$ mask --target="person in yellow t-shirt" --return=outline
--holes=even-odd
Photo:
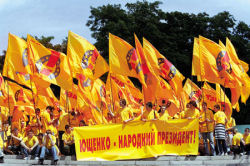
[[[21,133],[20,135],[18,128],[14,128],[13,133],[12,131],[11,137],[9,149],[13,152],[18,155],[20,153],[21,149],[21,145],[20,143],[22,140],[23,138]]]
[[[236,125],[235,120],[233,117],[229,117],[231,118],[227,121],[226,126],[226,142],[228,150],[229,152],[232,145],[233,133],[233,131]]]
[[[246,155],[250,155],[250,134],[249,134],[246,139],[245,142],[245,147]]]
[[[240,134],[236,128],[233,130],[234,137],[233,135],[232,144],[232,146],[231,151],[235,154],[233,155],[239,154],[243,155],[243,152],[245,143],[243,139],[243,135],[241,133]]]
[[[220,110],[220,105],[216,104],[214,107],[214,111],[217,112],[214,114],[215,128],[215,135],[216,143],[218,147],[219,155],[227,155],[227,151],[226,140],[226,135],[225,126],[227,122],[227,117],[224,112]]]
[[[51,155],[52,155],[54,162],[55,166],[56,165],[58,160],[59,160],[59,158],[57,154],[56,141],[56,137],[52,135],[51,129],[49,128],[48,128],[45,133],[43,139],[43,144],[40,155],[39,164],[43,165],[43,162],[46,154]]]
[[[165,121],[169,121],[167,120],[171,119],[171,117],[168,113],[167,108],[170,106],[171,102],[169,102],[166,104],[165,105],[165,100],[162,101],[162,106],[160,108],[158,112],[159,114],[159,120]]]
[[[207,109],[207,104],[208,103],[204,102],[202,104],[202,110],[200,122],[200,132],[203,138],[203,141],[205,149],[205,155],[211,155],[209,154],[208,141],[209,139],[210,149],[213,157],[214,156],[216,155],[215,150],[214,139],[213,135],[214,127],[214,116],[212,112],[212,111]]]
[[[144,112],[143,107],[141,107],[141,113],[142,111],[141,115],[141,119],[142,121],[155,120],[159,119],[159,115],[158,112],[153,109],[153,105],[152,102],[148,102],[146,105],[146,108]]]
[[[59,147],[60,151],[63,151],[63,146],[62,135],[64,134],[65,130],[65,126],[69,124],[69,114],[64,112],[65,111],[59,110],[59,116],[60,114],[59,121],[58,131],[59,141]]]
[[[30,120],[29,124],[30,122],[31,129],[35,132],[33,133],[37,136],[40,132],[42,127],[41,119],[40,110],[41,109],[37,108],[35,110],[35,116],[31,116]]]
[[[249,128],[245,128],[243,136],[243,140],[246,142],[247,137],[249,136],[250,130]]]
[[[195,109],[197,108],[197,105],[195,101],[190,101],[189,104],[190,104],[190,108],[189,108],[186,110],[185,111],[181,117],[183,119],[187,119],[191,120],[192,119],[196,119],[200,118],[200,115],[199,110]]]
[[[41,115],[42,129],[42,133],[45,133],[48,128],[49,130],[49,128],[53,123],[55,119],[51,119],[52,116],[53,118],[53,113],[54,107],[50,106],[47,106],[46,109]]]
[[[4,148],[4,142],[1,136],[0,137],[0,163],[3,163],[5,161],[3,160],[4,156],[3,150]]]
[[[65,132],[62,137],[62,139],[64,142],[64,146],[63,151],[65,155],[75,155],[75,149],[74,136],[72,130],[69,126],[70,125],[66,125],[65,128]]]
[[[39,142],[36,136],[34,136],[34,134],[32,130],[30,130],[29,132],[28,130],[28,134],[27,137],[23,138],[23,140],[21,142],[22,148],[22,152],[23,152],[25,156],[24,159],[27,160],[29,155],[35,155],[35,159],[38,160],[39,158],[38,159],[40,149]]]
[[[126,100],[125,99],[121,99],[120,102],[120,106],[119,113],[121,117],[122,122],[126,123],[130,121],[134,120],[134,116],[131,108],[127,106]]]

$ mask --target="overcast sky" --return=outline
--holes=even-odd
[[[101,5],[112,4],[122,4],[123,7],[128,2],[136,2],[136,0],[71,0],[0,0],[0,55],[4,49],[7,49],[8,35],[9,32],[20,37],[28,35],[27,33],[38,36],[54,36],[53,44],[60,43],[67,36],[68,30],[70,30],[84,37],[94,44],[95,40],[91,37],[91,33],[89,29],[86,25],[87,20],[90,15],[90,6],[96,7]],[[249,25],[250,25],[250,0],[160,0],[164,3],[160,6],[162,10],[170,12],[175,11],[194,13],[205,12],[212,16],[223,11],[229,11],[234,16],[237,21],[243,21]]]

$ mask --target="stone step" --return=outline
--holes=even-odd
[[[62,160],[58,161],[58,165],[93,165],[120,165],[169,165],[230,165],[249,164],[250,166],[250,159],[244,158],[245,159],[225,160],[186,160],[179,161],[175,160],[157,161],[146,161],[142,160],[138,161],[131,161],[133,160],[127,161],[80,161]],[[35,160],[31,160],[13,159],[5,159],[3,164],[11,164],[16,166],[17,164],[21,164],[22,166],[31,165],[37,165],[39,161]],[[49,165],[53,164],[54,163],[50,160],[44,160],[44,164]]]
[[[250,158],[250,156],[244,155],[242,156],[237,156],[236,158],[233,156],[160,156],[156,158],[148,158],[133,160],[124,160],[127,161],[191,161],[196,160],[194,161],[212,160],[227,160],[242,159],[246,159]],[[60,156],[60,160],[71,161],[75,161],[76,159],[76,157],[74,156]],[[24,158],[22,156],[12,155],[5,155],[4,158],[7,159],[20,159]],[[46,159],[49,160],[53,159],[50,157]],[[34,159],[33,155],[31,159]]]

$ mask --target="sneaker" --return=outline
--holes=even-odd
[[[228,153],[225,153],[224,156],[228,156]]]
[[[54,165],[57,165],[58,160],[54,160]]]
[[[4,156],[0,157],[0,163],[4,163],[4,157],[2,157]]]
[[[39,157],[35,157],[35,160],[39,160]]]
[[[25,157],[22,159],[27,160],[28,160],[28,157]]]
[[[224,156],[224,152],[220,154],[220,156]]]
[[[243,156],[245,154],[241,153],[240,152],[240,156]]]
[[[40,159],[39,161],[39,165],[43,165],[43,163],[44,159]]]

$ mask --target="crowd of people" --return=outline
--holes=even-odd
[[[0,161],[3,162],[4,154],[10,154],[23,155],[23,159],[28,160],[32,154],[42,165],[46,155],[52,156],[52,157],[56,165],[60,155],[75,155],[75,145],[73,131],[74,127],[82,127],[87,125],[83,119],[83,115],[76,110],[65,112],[59,108],[55,108],[47,105],[46,110],[35,109],[35,115],[22,118],[15,122],[11,121],[11,117],[7,117],[0,111]],[[107,119],[108,123],[126,123],[139,120],[143,121],[154,120],[161,120],[166,121],[174,119],[199,119],[199,129],[200,136],[199,155],[226,155],[237,154],[242,155],[245,153],[250,155],[250,139],[249,128],[246,128],[244,134],[239,133],[235,127],[236,125],[233,117],[228,118],[221,108],[219,104],[214,106],[214,109],[207,109],[207,102],[203,102],[201,108],[197,107],[196,101],[191,101],[186,105],[186,109],[177,113],[173,116],[169,116],[168,109],[172,102],[167,102],[163,99],[160,106],[153,105],[150,101],[145,106],[141,106],[139,111],[134,111],[127,103],[125,99],[121,99],[119,104],[121,108],[116,113],[108,112]]]

